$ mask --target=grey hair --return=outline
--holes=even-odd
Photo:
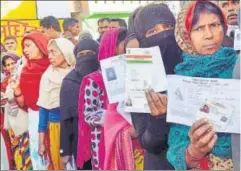
[[[78,39],[79,41],[85,39],[93,39],[93,37],[89,31],[87,30],[85,30],[81,32]]]

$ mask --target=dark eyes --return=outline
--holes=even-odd
[[[199,28],[193,29],[193,31],[197,31],[197,32],[202,30],[201,27],[197,27]]]
[[[228,3],[223,3],[222,6],[222,8],[227,8],[228,7]],[[237,5],[239,4],[239,1],[235,1],[237,0],[233,1],[232,0],[232,4]]]
[[[148,34],[154,34],[158,32],[154,29],[152,29],[148,31]]]
[[[53,50],[49,50],[49,52],[48,50],[49,54],[55,54],[57,52]]]
[[[166,29],[172,28],[172,26],[170,25],[164,25],[163,28]]]
[[[236,5],[239,4],[239,1],[233,1],[232,3]]]
[[[223,3],[222,6],[222,8],[226,8],[228,5],[228,3]]]
[[[6,65],[7,67],[13,65],[17,64],[15,63],[17,62],[14,62],[10,63]]]
[[[6,45],[13,45],[15,43],[13,42],[9,42],[11,43],[6,43]]]
[[[217,27],[221,25],[217,23],[214,23],[210,26],[215,27]]]
[[[212,25],[211,23],[211,27],[216,28],[220,26],[222,24],[217,23],[213,23]],[[195,29],[193,29],[193,31],[197,31],[198,32],[203,30],[203,27],[199,27]]]

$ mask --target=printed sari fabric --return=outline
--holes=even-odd
[[[8,130],[10,138],[12,151],[13,153],[13,157],[16,169],[17,170],[32,170],[32,165],[30,155],[29,138],[28,132],[26,132],[20,136],[18,137],[15,136],[13,131],[11,130],[12,129]]]
[[[135,140],[131,140],[130,133],[130,127],[128,128],[126,128],[121,131],[120,132],[116,139],[116,148],[113,157],[115,158],[112,160],[116,161],[116,162],[113,168],[115,168],[115,170],[131,170],[127,168],[131,168],[134,170],[143,170],[144,168],[144,150],[141,148],[137,139]]]
[[[132,140],[133,147],[134,149],[133,148],[134,152],[134,158],[135,166],[135,170],[143,170],[144,168],[144,148],[143,150],[139,143],[138,139],[134,139],[136,140]]]

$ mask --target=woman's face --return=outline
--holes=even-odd
[[[24,48],[23,50],[26,57],[27,58],[31,60],[32,59],[40,59],[42,56],[42,54],[39,49],[33,41],[29,39],[25,39],[24,42]]]
[[[5,61],[5,65],[4,68],[7,72],[12,73],[14,73],[16,70],[16,61],[11,58],[7,58]]]
[[[53,67],[66,68],[68,65],[64,57],[64,56],[57,46],[56,43],[52,43],[47,47],[48,51],[49,57],[50,62]]]
[[[78,36],[80,32],[80,23],[76,23],[73,27],[70,28],[70,31],[73,36]]]
[[[159,33],[165,31],[174,29],[174,27],[170,25],[162,23],[163,24],[158,24],[154,27],[146,32],[145,38],[146,37],[147,38]]]
[[[196,25],[194,25],[191,31],[190,36],[193,45],[196,52],[201,55],[209,55],[215,53],[220,47],[223,41],[224,33],[224,31],[219,18],[218,17],[218,16],[212,13],[204,12],[205,13],[200,13],[199,18],[199,19]]]

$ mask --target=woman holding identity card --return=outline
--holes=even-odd
[[[209,1],[196,1],[191,3],[182,10],[179,15],[177,21],[175,33],[177,43],[183,51],[182,57],[183,61],[175,67],[176,74],[184,76],[210,78],[220,78],[225,79],[232,78],[232,72],[237,59],[235,50],[231,48],[225,48],[221,46],[227,30],[227,24],[221,9],[215,4]],[[191,127],[183,126],[185,125],[172,124],[170,130],[168,142],[169,148],[167,154],[167,158],[176,170],[196,169],[207,170],[233,170],[233,165],[231,147],[231,135],[224,133],[216,133],[215,127],[206,119],[200,119],[194,123]]]

